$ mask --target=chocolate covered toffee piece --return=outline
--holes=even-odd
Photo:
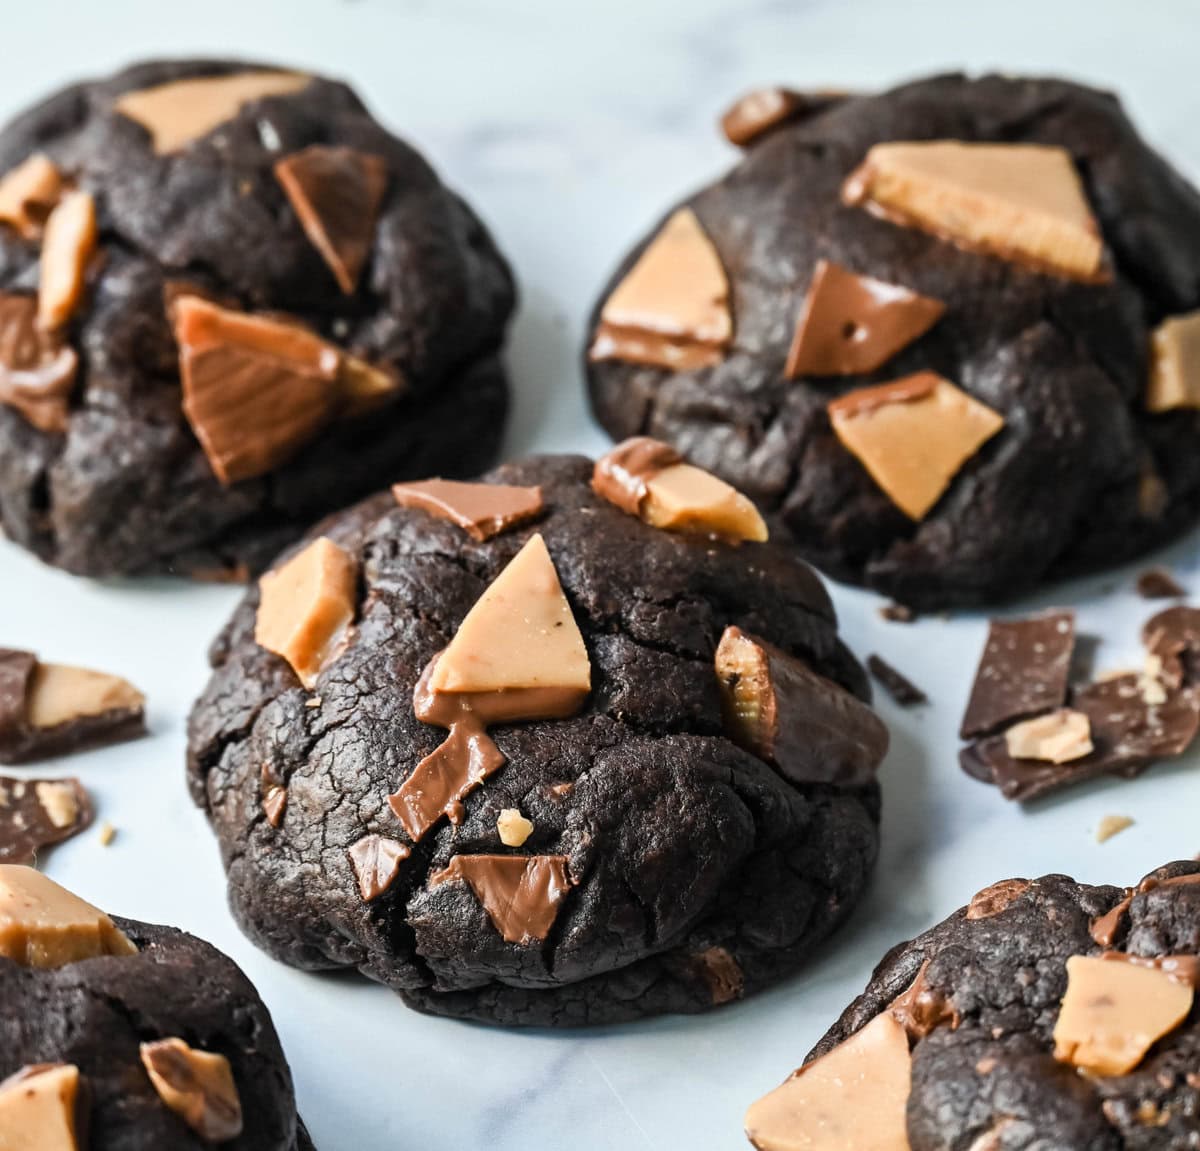
[[[1009,1146],[1186,1151],[1194,1142],[1200,1105],[1200,1080],[1194,1072],[1200,1032],[1194,994],[1200,972],[1200,866],[1176,862],[1150,876],[1123,899],[1119,888],[1082,886],[1062,876],[1001,882],[978,894],[966,909],[886,955],[863,994],[851,1005],[791,1079],[748,1109],[746,1133],[760,1151],[812,1149],[890,1151],[996,1151]],[[1119,938],[1096,939],[1093,923],[1119,919]]]
[[[721,118],[721,128],[729,142],[739,147],[745,147],[755,142],[780,125],[812,116],[829,108],[848,98],[847,92],[832,90],[801,92],[783,87],[766,87],[749,92],[731,105]]]
[[[19,763],[134,738],[145,733],[144,696],[129,682],[111,674],[65,665],[42,662],[31,652],[0,648],[0,763]]]
[[[501,1023],[570,1026],[708,1009],[751,994],[796,970],[857,904],[877,854],[878,770],[889,736],[870,708],[865,676],[838,639],[832,607],[816,575],[786,550],[752,538],[762,521],[735,491],[691,468],[663,445],[641,440],[604,457],[545,456],[505,466],[473,483],[406,482],[333,518],[250,593],[212,649],[213,677],[190,717],[189,782],[222,843],[234,913],[254,942],[303,969],[353,969],[386,984],[423,1011]],[[282,594],[285,573],[320,550],[358,577],[342,611],[315,610],[329,598],[307,574],[305,595]],[[262,647],[265,619],[281,620],[271,647],[319,677],[306,683]],[[326,645],[352,619],[351,641]],[[684,509],[666,528],[660,508]],[[284,642],[303,633],[306,656]]]
[[[40,780],[0,776],[0,863],[33,863],[40,850],[71,838],[87,829],[93,822],[93,809],[89,796],[78,779]]]

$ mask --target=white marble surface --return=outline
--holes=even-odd
[[[405,1148],[705,1151],[738,1147],[744,1105],[787,1073],[861,985],[885,948],[959,906],[976,888],[1004,875],[1062,870],[1092,881],[1127,882],[1164,860],[1200,851],[1200,763],[1194,755],[1132,783],[1101,784],[1025,813],[958,772],[954,732],[985,630],[981,617],[925,620],[913,628],[882,623],[873,596],[835,589],[848,640],[859,652],[879,651],[937,695],[935,706],[906,714],[883,702],[895,741],[883,774],[886,818],[880,876],[859,915],[804,976],[765,996],[702,1019],[673,1019],[576,1035],[508,1032],[419,1017],[376,986],[291,972],[252,949],[228,919],[215,844],[182,788],[183,721],[205,674],[203,649],[235,598],[229,589],[82,582],[43,569],[13,547],[0,543],[0,642],[121,671],[150,690],[152,739],[71,761],[121,834],[107,851],[90,834],[53,852],[46,870],[115,912],[192,929],[241,961],[271,1006],[294,1066],[300,1103],[322,1151]],[[597,449],[603,442],[582,401],[576,351],[592,294],[623,248],[672,200],[734,160],[712,127],[727,98],[762,81],[868,86],[947,67],[1059,71],[1119,88],[1151,138],[1200,178],[1200,89],[1193,82],[1200,13],[1193,0],[1014,0],[984,5],[951,0],[689,0],[508,0],[206,0],[202,5],[126,0],[91,3],[45,0],[8,14],[0,103],[3,115],[62,82],[153,53],[227,53],[273,58],[354,78],[381,117],[424,148],[449,180],[472,198],[517,266],[524,298],[510,358],[519,394],[508,447]],[[1082,629],[1103,635],[1102,666],[1137,660],[1137,629],[1149,609],[1130,592],[1134,568],[1055,590],[1037,603],[1077,603]],[[1200,593],[1196,537],[1163,556]],[[1112,812],[1133,815],[1137,826],[1101,847],[1091,834],[1099,818]]]

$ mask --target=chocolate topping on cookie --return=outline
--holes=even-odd
[[[648,496],[648,481],[666,469],[683,462],[683,458],[674,448],[651,437],[635,436],[624,441],[596,460],[593,471],[592,488],[599,495],[630,515],[640,516],[642,507]]]
[[[418,508],[456,524],[477,541],[481,542],[533,520],[542,514],[544,508],[540,488],[498,484],[471,483],[433,479],[392,485],[392,494],[400,506]]]
[[[380,157],[349,148],[314,145],[277,162],[274,170],[307,235],[334,275],[343,293],[353,295],[372,245],[378,213],[388,182],[386,162]]]
[[[452,858],[447,867],[431,876],[428,883],[431,888],[448,883],[466,881],[498,931],[508,943],[522,944],[545,939],[572,884],[566,856],[457,855]]]
[[[737,100],[723,115],[720,122],[722,131],[731,144],[740,147],[747,147],[781,124],[814,115],[843,101],[847,93],[836,91],[799,92],[785,87],[766,87],[749,92]]]
[[[965,918],[971,920],[990,918],[1002,913],[1026,892],[1031,886],[1030,881],[1023,879],[1009,879],[990,885],[975,894],[966,909]]]
[[[43,1063],[27,1066],[0,1083],[0,1138],[5,1146],[33,1151],[86,1151],[87,1141],[86,1103],[87,1097],[86,1083],[76,1065]]]
[[[40,238],[47,219],[62,195],[64,184],[62,174],[52,160],[42,153],[35,153],[0,178],[0,222],[11,226],[24,238],[32,241]]]
[[[78,779],[38,780],[0,776],[0,863],[32,863],[41,849],[64,841],[86,830],[93,822],[93,809],[88,795]]]
[[[78,355],[56,334],[45,330],[37,324],[38,301],[31,296],[0,293],[0,402],[17,410],[31,425],[43,432],[61,433],[66,431],[69,399],[73,389],[78,368]]]
[[[876,370],[935,325],[947,309],[942,302],[897,285],[856,273],[824,259],[818,261],[799,317],[784,373],[791,379],[806,375],[831,376],[866,374]]]
[[[359,886],[360,894],[365,902],[370,902],[386,892],[394,881],[399,872],[400,864],[412,853],[406,845],[388,837],[374,834],[364,837],[351,846],[347,852]]]
[[[243,1124],[241,1102],[228,1059],[222,1055],[193,1048],[181,1038],[173,1037],[140,1044],[141,1061],[154,1088],[165,1105],[181,1117],[187,1125],[207,1143],[228,1142],[242,1134]]]
[[[1200,311],[1181,316],[1170,317],[1158,326],[1152,334],[1151,361],[1145,400],[1147,409],[1152,412],[1161,412],[1181,408],[1200,408]]]
[[[44,330],[53,331],[64,326],[72,317],[82,298],[89,263],[96,249],[97,231],[95,205],[92,195],[83,191],[72,191],[65,194],[54,208],[46,222],[42,243],[38,297],[38,323]]]

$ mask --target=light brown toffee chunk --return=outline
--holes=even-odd
[[[1104,245],[1070,154],[1062,148],[1031,144],[989,144],[940,141],[878,143],[870,149],[863,164],[847,179],[842,192],[845,203],[864,206],[898,223],[916,227],[960,245],[1076,279],[1097,279],[1101,272]]]
[[[502,843],[511,847],[522,847],[534,830],[534,823],[528,819],[516,808],[506,808],[501,810],[497,819],[497,831]]]
[[[82,298],[88,265],[96,249],[97,229],[94,199],[88,192],[73,191],[66,194],[52,211],[47,221],[42,245],[38,299],[38,323],[45,329],[54,330],[63,326],[72,316]]]
[[[152,1084],[165,1105],[181,1117],[184,1122],[204,1140],[211,1143],[227,1142],[241,1134],[243,1125],[241,1102],[228,1059],[222,1055],[194,1049],[181,1039],[175,1037],[140,1044],[141,1061]]]
[[[785,369],[786,377],[852,375],[873,372],[930,329],[945,313],[945,304],[898,285],[863,276],[823,259],[815,267],[812,282],[800,314]]]
[[[1090,722],[1087,714],[1067,708],[1061,708],[1045,715],[1017,723],[1004,731],[1008,754],[1013,758],[1038,760],[1058,764],[1081,758],[1093,751]]]
[[[41,236],[46,220],[61,196],[63,189],[62,175],[56,165],[43,153],[35,153],[4,175],[0,182],[0,222],[12,226],[24,239],[35,240]]]
[[[906,1107],[911,1084],[911,1062],[908,1037],[903,1026],[890,1013],[884,1012],[825,1056],[800,1069],[789,1080],[751,1106],[745,1117],[745,1133],[759,1151],[909,1151],[906,1122]]]
[[[86,1084],[77,1066],[68,1064],[40,1064],[27,1067],[0,1083],[0,1148],[13,1151],[84,1151],[86,1144],[86,1118],[84,1114]]]
[[[26,703],[28,723],[35,728],[50,729],[87,717],[96,717],[114,712],[139,711],[144,707],[145,697],[138,689],[121,677],[100,671],[39,661],[33,672]]]
[[[544,939],[552,927],[560,906],[572,885],[565,856],[458,855],[452,858],[448,866],[430,877],[429,884],[433,888],[449,882],[466,881],[497,930],[508,943],[521,944]]]
[[[544,507],[540,488],[509,485],[461,482],[433,479],[425,481],[394,484],[392,494],[400,506],[421,509],[457,525],[472,538],[481,542],[541,516]]]
[[[138,91],[126,93],[115,101],[114,111],[141,124],[150,134],[154,151],[161,155],[179,151],[193,141],[207,135],[221,124],[236,116],[244,105],[270,97],[295,93],[307,86],[311,78],[297,73],[265,71],[249,71],[225,75],[173,81]]]
[[[384,158],[345,147],[314,145],[276,162],[274,170],[310,241],[328,265],[344,294],[353,295],[374,239],[378,211],[389,179]]]
[[[29,967],[54,968],[97,956],[135,954],[137,949],[105,914],[31,868],[17,865],[0,865],[0,956]]]
[[[890,742],[887,728],[872,710],[838,685],[813,672],[804,662],[734,626],[725,630],[715,656],[715,669],[722,696],[724,726],[732,739],[758,757],[777,766],[782,774],[796,781],[833,783],[845,786],[861,785],[873,778]]]
[[[718,253],[692,210],[684,207],[673,214],[604,304],[599,326],[589,354],[592,360],[616,359],[674,370],[686,370],[720,363],[733,338],[728,281]]]
[[[1182,1023],[1192,1008],[1194,989],[1162,971],[1130,963],[1110,962],[1097,957],[1074,956],[1067,960],[1068,987],[1054,1032],[1056,1058],[1097,1075],[1111,1076],[1128,1074],[1138,1066],[1151,1046]]]
[[[1200,408],[1200,310],[1185,315],[1170,317],[1157,327],[1152,336],[1150,369],[1145,402],[1149,412],[1161,412],[1181,408]]]
[[[410,854],[410,849],[405,845],[391,838],[373,834],[364,837],[351,846],[347,853],[364,901],[369,902],[377,898],[388,890],[398,874],[400,865]]]
[[[1102,817],[1097,826],[1095,833],[1096,843],[1104,843],[1134,825],[1134,820],[1130,817],[1122,815],[1111,814]]]
[[[264,574],[259,581],[260,597],[254,638],[259,645],[285,658],[306,687],[311,688],[324,668],[336,657],[354,619],[357,596],[357,563],[354,557],[326,537],[320,537],[276,570]]]
[[[831,424],[840,441],[859,460],[891,501],[910,518],[918,522],[934,507],[964,463],[1004,426],[1003,417],[934,373],[923,372],[894,382],[852,391],[827,405]]]
[[[78,355],[56,334],[47,332],[37,325],[38,304],[34,297],[0,293],[0,402],[14,408],[34,427],[44,432],[63,433],[67,426],[68,404],[78,369]]]
[[[993,884],[977,892],[972,898],[966,910],[966,919],[971,920],[985,919],[1000,914],[1028,890],[1031,885],[1030,881],[1023,879],[1010,879]]]

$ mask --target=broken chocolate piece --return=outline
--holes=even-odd
[[[466,881],[497,930],[508,943],[520,944],[543,940],[549,932],[572,885],[565,856],[458,855],[452,858],[447,867],[430,876],[429,887],[436,887],[449,882]]]
[[[902,707],[914,707],[928,702],[928,696],[900,672],[876,654],[872,653],[867,658],[866,663],[868,670],[895,703]]]
[[[181,1117],[185,1123],[205,1141],[211,1143],[227,1142],[238,1137],[243,1129],[241,1102],[228,1059],[222,1055],[195,1049],[182,1039],[176,1037],[140,1044],[141,1061],[153,1086],[165,1105]]]
[[[47,219],[61,197],[64,184],[61,172],[45,154],[35,153],[4,175],[0,182],[0,222],[12,226],[26,240],[36,240],[41,236]]]
[[[713,661],[721,693],[724,728],[733,740],[746,750],[777,767],[782,775],[798,782],[817,782],[850,787],[863,785],[873,779],[889,745],[889,731],[873,711],[845,689],[812,671],[803,661],[738,628],[727,627]]]
[[[878,610],[880,617],[889,622],[902,623],[910,623],[915,621],[917,617],[916,613],[912,608],[900,603],[893,602],[881,606]]]
[[[235,73],[173,81],[122,95],[114,102],[114,111],[140,124],[150,134],[153,150],[160,155],[172,153],[207,135],[222,124],[238,115],[245,105],[268,98],[298,92],[310,83],[309,76],[283,71],[247,71]]]
[[[1155,568],[1142,572],[1138,577],[1136,586],[1138,594],[1144,599],[1186,598],[1187,592],[1173,577],[1170,572],[1162,568]]]
[[[1016,620],[992,620],[960,731],[963,739],[991,733],[1013,721],[1028,718],[1062,706],[1066,702],[1075,638],[1074,613],[1062,610]]]
[[[1052,763],[1057,765],[1079,759],[1093,752],[1089,719],[1086,714],[1067,708],[1061,708],[1044,715],[1020,722],[1006,729],[1004,733],[1008,755],[1015,759],[1029,759]]]
[[[387,164],[382,157],[342,146],[313,145],[276,162],[274,171],[310,241],[330,268],[343,293],[350,296],[354,293],[373,241],[378,213],[388,182]]]
[[[798,320],[785,369],[786,377],[855,375],[873,372],[935,325],[946,310],[943,302],[917,293],[908,288],[855,273],[846,268],[823,259],[818,261]]]
[[[400,507],[418,508],[453,523],[467,532],[471,538],[481,542],[535,519],[542,514],[544,507],[540,488],[497,484],[471,483],[435,479],[419,482],[393,484],[392,493]]]
[[[37,322],[38,303],[34,297],[0,293],[0,403],[14,408],[33,426],[43,432],[62,433],[67,428],[68,406],[78,368],[78,356],[60,337],[41,328]]]
[[[78,779],[44,780],[22,779],[0,776],[0,863],[32,863],[40,849],[62,842],[86,830],[93,822],[93,811],[89,796]]]
[[[326,537],[319,537],[279,568],[263,575],[259,581],[260,597],[255,629],[255,642],[287,660],[304,686],[312,689],[322,671],[341,654],[356,613],[358,564],[355,557]]]
[[[651,437],[637,436],[625,440],[596,460],[593,470],[592,487],[597,494],[630,515],[640,516],[642,506],[648,495],[647,481],[667,468],[683,462],[683,457],[672,447]]]
[[[1151,346],[1151,363],[1144,406],[1151,412],[1162,412],[1182,408],[1200,408],[1200,310],[1180,316],[1169,317],[1153,331]]]
[[[1031,887],[1030,881],[1023,879],[1011,879],[995,883],[977,892],[972,898],[965,912],[965,919],[974,920],[994,917],[1004,911]]]
[[[1200,681],[1200,609],[1180,605],[1166,609],[1154,615],[1143,626],[1142,639],[1149,656],[1159,659],[1162,679],[1172,689]]]
[[[588,356],[593,361],[616,359],[679,371],[719,364],[732,341],[733,330],[728,281],[718,253],[692,210],[684,207],[673,214],[602,307],[599,325]]]
[[[50,332],[64,326],[74,313],[83,295],[88,265],[96,249],[97,229],[94,199],[88,192],[72,191],[63,196],[47,220],[42,244],[38,298],[38,324]]]
[[[859,461],[892,502],[911,519],[919,522],[935,505],[965,463],[1005,425],[1002,416],[933,372],[921,372],[893,382],[851,391],[826,405],[830,422],[840,441]]]
[[[783,87],[768,87],[749,92],[737,100],[723,115],[720,122],[722,132],[731,143],[739,147],[745,147],[759,139],[775,128],[783,124],[815,115],[844,101],[848,94],[840,91],[799,92]]]
[[[926,1037],[939,1027],[946,1026],[956,1030],[962,1018],[949,997],[930,988],[927,981],[928,960],[926,960],[907,989],[891,1002],[887,1010],[904,1028],[910,1039],[914,1042]]]
[[[0,1147],[24,1151],[85,1151],[87,1143],[86,1083],[76,1065],[44,1063],[25,1067],[0,1083]]]
[[[692,957],[692,965],[709,989],[712,1004],[719,1005],[741,998],[744,993],[745,978],[741,967],[726,948],[713,945]]]
[[[386,892],[397,877],[401,863],[410,856],[410,849],[400,841],[374,834],[363,837],[351,846],[347,853],[358,884],[361,896],[365,902],[370,902]]]
[[[1065,277],[1089,281],[1101,278],[1103,242],[1070,153],[1061,148],[1034,144],[967,143],[943,140],[881,143],[871,147],[862,165],[846,180],[841,193],[845,204],[860,205],[900,225],[915,227],[963,247],[1021,263]]]

